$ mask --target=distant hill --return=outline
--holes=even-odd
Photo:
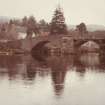
[[[88,32],[89,31],[105,31],[105,26],[101,25],[87,25]]]
[[[68,25],[68,29],[71,30],[75,30],[76,28],[76,26],[74,25]]]
[[[0,23],[2,23],[9,22],[10,18],[11,17],[1,16],[0,17]]]
[[[101,25],[87,25],[87,30],[92,32],[95,31],[105,31],[105,26]],[[74,25],[70,25],[68,26],[70,30],[75,30],[76,28],[76,26]]]

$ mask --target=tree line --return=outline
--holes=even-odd
[[[47,22],[43,19],[38,22],[35,18],[34,16],[28,16],[30,17],[25,16],[21,19],[12,19],[9,21],[10,22],[5,24],[8,26],[8,30],[11,30],[11,26],[13,25],[23,27],[27,28],[26,29],[26,31],[27,37],[31,37],[33,33],[36,35],[44,34],[51,35],[58,35],[65,34],[69,34],[69,31],[67,26],[65,22],[65,19],[64,14],[61,8],[59,7],[58,6],[54,12],[51,22],[47,23],[49,22]],[[82,24],[77,25],[76,29],[79,33],[79,34],[83,35],[81,34],[87,33],[87,31],[85,23],[80,23]],[[7,27],[2,25],[2,27],[0,27],[0,36],[4,36],[5,34],[6,29]]]

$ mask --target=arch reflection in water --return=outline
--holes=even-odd
[[[70,56],[47,56],[47,58],[46,56],[44,61],[43,59],[43,64],[45,64],[46,68],[49,68],[52,81],[52,86],[53,84],[54,90],[56,95],[61,95],[64,89],[64,84],[66,75],[68,68],[69,65],[69,68],[73,66],[73,61],[72,56],[68,57]],[[40,65],[41,63],[42,65],[42,60],[38,59],[40,60],[37,59]],[[42,69],[41,73],[42,72],[46,71],[45,68],[41,67]],[[36,57],[34,56],[35,61],[36,59]],[[43,57],[44,58],[41,54],[40,58],[41,57]],[[70,58],[72,59],[69,59]]]
[[[87,67],[98,67],[100,64],[99,53],[88,53],[81,55],[80,58],[81,63]]]

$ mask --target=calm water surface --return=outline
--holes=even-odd
[[[87,54],[78,55],[72,56],[74,55],[64,56],[37,56],[31,57],[30,55],[28,56],[0,56],[0,105],[105,105],[105,56],[101,56],[97,53],[89,53]]]

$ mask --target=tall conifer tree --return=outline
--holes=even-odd
[[[67,27],[65,23],[65,19],[61,8],[60,7],[56,8],[56,9],[54,13],[54,15],[50,24],[50,33],[53,34],[67,34]]]

